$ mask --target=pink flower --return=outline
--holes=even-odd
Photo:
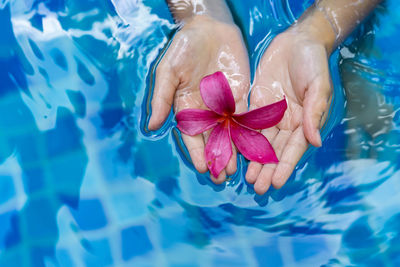
[[[262,164],[279,162],[269,141],[260,133],[256,131],[274,126],[281,120],[287,107],[287,104],[285,99],[264,107],[240,114],[234,114],[235,110],[235,102],[231,89],[227,80],[222,72],[217,72],[203,78],[200,84],[200,90],[201,96],[205,104],[210,110],[194,109],[186,109],[181,111],[176,115],[177,127],[185,134],[192,136],[197,135],[209,129],[214,128],[211,133],[205,148],[205,156],[208,167],[213,176],[217,177],[226,166],[232,155],[231,139],[243,156],[249,160],[258,162]]]

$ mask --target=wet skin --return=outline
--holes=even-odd
[[[319,130],[325,121],[331,100],[332,92],[328,61],[328,57],[336,47],[373,9],[381,0],[362,1],[356,0],[321,0],[307,10],[296,24],[277,36],[264,53],[257,69],[250,99],[250,110],[278,101],[285,95],[288,102],[288,109],[282,121],[275,127],[262,131],[274,148],[280,162],[276,164],[268,164],[262,165],[255,162],[250,162],[246,176],[247,182],[254,184],[255,193],[264,194],[272,184],[276,188],[282,187],[290,176],[309,144],[316,146],[322,146]],[[163,124],[173,104],[175,112],[188,108],[206,108],[200,96],[199,87],[200,80],[205,76],[218,71],[224,72],[231,86],[236,104],[236,113],[247,111],[247,100],[249,89],[249,68],[248,57],[240,32],[233,22],[228,8],[223,0],[205,0],[201,1],[183,0],[169,0],[170,9],[177,21],[184,25],[174,38],[171,45],[156,70],[156,81],[152,103],[152,115],[148,126],[151,131],[157,129]],[[182,135],[183,140],[188,149],[195,168],[202,173],[208,171],[204,156],[204,148],[209,132],[193,137]],[[236,171],[236,149],[226,168],[218,178],[210,177],[216,183],[222,183],[226,177]]]
[[[250,80],[248,54],[243,42],[241,32],[234,24],[218,21],[206,16],[196,16],[184,25],[174,38],[169,48],[157,68],[156,73],[156,80],[152,102],[152,115],[148,126],[150,130],[157,129],[162,125],[169,113],[173,103],[175,114],[183,109],[194,108],[207,109],[202,100],[199,89],[199,85],[202,78],[217,71],[223,71],[230,84],[236,104],[236,113],[241,113],[247,111],[247,99],[249,90]],[[204,147],[210,131],[208,131],[201,135],[194,136],[182,135],[183,140],[189,152],[195,168],[202,173],[208,171],[204,155]],[[232,157],[227,166],[220,174],[218,178],[210,177],[216,183],[224,182],[227,174],[232,176],[236,171],[236,152],[234,148]]]

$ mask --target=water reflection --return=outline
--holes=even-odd
[[[333,58],[333,69],[338,58],[343,87],[348,97],[344,119],[328,132],[322,148],[314,151],[301,163],[285,187],[258,197],[243,179],[247,163],[240,157],[238,172],[224,185],[214,185],[207,176],[196,174],[172,122],[155,135],[144,132],[147,99],[152,66],[173,32],[173,24],[164,1],[113,1],[100,2],[62,1],[11,1],[0,9],[0,81],[0,154],[1,170],[0,195],[0,266],[40,266],[58,264],[95,266],[105,264],[122,266],[165,265],[183,264],[198,261],[205,264],[279,266],[324,265],[382,265],[399,262],[398,202],[400,107],[398,96],[399,72],[396,50],[387,45],[399,38],[386,36],[391,21],[399,16],[378,12],[379,23],[374,19],[350,39]],[[228,1],[246,37],[253,70],[263,50],[274,35],[289,25],[306,7],[310,1]],[[19,175],[22,180],[22,193],[18,186]],[[339,81],[334,80],[337,89],[341,89]],[[391,7],[398,4],[388,0]]]
[[[58,108],[55,128],[47,131],[40,131],[37,127],[31,112],[21,97],[21,92],[28,93],[26,75],[33,75],[32,66],[23,55],[19,46],[12,32],[12,26],[10,18],[10,9],[7,7],[0,11],[0,17],[2,21],[2,35],[8,47],[13,49],[9,54],[1,57],[0,75],[2,79],[0,106],[1,113],[5,115],[0,118],[2,153],[1,162],[10,157],[16,157],[22,171],[22,178],[26,200],[21,210],[12,210],[12,214],[8,219],[11,225],[4,229],[4,239],[1,244],[1,249],[6,251],[0,257],[1,266],[22,266],[30,263],[35,266],[44,266],[44,257],[53,257],[58,236],[58,230],[56,222],[56,215],[62,204],[77,208],[79,197],[79,192],[88,159],[82,141],[82,132],[77,126],[75,117],[70,111],[64,108]],[[43,55],[34,42],[30,40],[30,45],[39,60],[43,60]],[[28,71],[23,70],[28,65]],[[9,112],[11,107],[14,112]]]

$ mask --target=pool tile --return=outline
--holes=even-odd
[[[7,175],[0,175],[0,205],[6,202],[14,197],[16,193],[12,177]]]
[[[53,205],[50,199],[44,198],[37,199],[32,199],[28,201],[24,208],[23,212],[19,212],[25,216],[19,218],[24,221],[20,225],[26,225],[28,234],[30,240],[41,240],[48,239],[52,240],[56,238],[58,233],[57,225],[56,223]]]
[[[30,255],[31,256],[30,261],[31,262],[31,266],[45,266],[44,260],[50,258],[52,258],[54,255],[55,250],[54,247],[50,246],[49,247],[43,246],[45,247],[32,247]]]
[[[21,162],[26,163],[31,163],[36,162],[39,158],[38,140],[38,136],[34,134],[27,134],[22,136],[18,136],[14,141],[19,145],[19,147],[23,148],[23,153],[19,154]]]
[[[122,256],[123,260],[128,261],[134,257],[143,255],[151,251],[153,247],[149,238],[145,226],[134,226],[129,228],[124,229],[121,231],[122,247]]]
[[[14,237],[15,239],[16,240],[11,240],[11,244],[14,244],[19,242],[19,235],[12,235],[11,237],[7,237],[9,236],[12,224],[13,217],[17,214],[17,211],[10,211],[12,212],[8,212],[1,214],[0,215],[0,251],[2,250],[10,244],[6,242],[6,238],[10,238]]]
[[[258,264],[258,266],[269,267],[269,266],[274,267],[278,267],[283,266],[283,263],[281,255],[278,246],[273,244],[268,244],[270,245],[263,246],[259,246],[253,247],[253,251]]]
[[[111,254],[109,241],[106,239],[103,239],[99,240],[94,240],[88,241],[87,246],[88,251],[89,253],[85,256],[84,261],[85,259],[86,266],[108,266],[113,264],[112,256]]]
[[[186,223],[186,219],[181,215],[183,214],[173,213],[170,218],[160,218],[159,221],[160,229],[163,234],[160,236],[161,244],[164,249],[168,249],[177,244],[186,242],[187,233],[184,231]]]
[[[17,211],[10,216],[10,226],[9,231],[6,232],[8,233],[5,233],[4,243],[6,248],[11,248],[17,245],[21,242],[21,232],[19,226],[19,218],[17,215]]]
[[[177,166],[179,166],[177,159],[173,156],[171,146],[168,142],[168,139],[165,138],[160,140],[154,141],[147,141],[147,140],[140,142],[137,146],[137,150],[135,154],[134,169],[134,175],[144,177],[150,181],[154,182],[158,182],[165,178],[174,177],[179,176],[179,170]],[[168,189],[167,193],[176,189]]]
[[[224,251],[219,251],[212,253],[208,253],[208,255],[210,255],[210,263],[212,262],[213,263],[209,265],[216,266],[228,266],[232,267],[249,266],[255,266],[249,264],[248,259],[246,256],[246,250],[245,250],[241,247],[231,247],[224,249]],[[197,260],[196,261],[200,262],[204,262],[207,257],[200,252],[199,251]],[[239,242],[235,244],[239,246]],[[269,266],[267,265],[259,265],[262,266]],[[199,266],[205,266],[200,264],[199,264]]]
[[[300,238],[292,238],[293,255],[296,261],[297,262],[315,257],[318,255],[322,255],[328,253],[329,249],[327,245],[328,240],[325,238],[321,236],[306,236],[308,237]],[[326,257],[329,258],[329,256]]]
[[[57,249],[56,254],[56,260],[58,265],[56,266],[64,267],[76,266],[75,265],[73,261],[67,250],[63,249]]]
[[[94,230],[102,228],[107,225],[107,220],[101,202],[97,199],[89,199],[87,200],[82,200],[79,202],[79,206],[77,210],[71,209],[71,213],[79,226],[81,230]]]
[[[23,260],[25,255],[19,250],[15,250],[11,251],[7,251],[5,254],[1,254],[0,261],[0,266],[3,267],[15,267],[24,266]]]
[[[147,199],[146,195],[140,195],[140,191],[135,194],[133,191],[128,193],[124,193],[116,194],[111,197],[111,202],[113,209],[113,213],[115,213],[117,218],[116,219],[120,222],[126,222],[131,221],[137,218],[146,216],[148,210],[147,203],[151,201]]]
[[[54,156],[64,155],[74,150],[80,150],[81,144],[81,134],[80,130],[76,126],[75,119],[69,110],[60,107],[57,111],[57,121],[56,128],[50,130],[45,133],[44,139],[46,143],[47,153],[48,157],[51,158],[56,157]]]
[[[24,188],[27,194],[35,193],[43,188],[45,183],[44,178],[43,170],[39,168],[26,168],[23,175],[24,179]]]

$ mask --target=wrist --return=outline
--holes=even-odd
[[[202,1],[194,0],[167,0],[170,10],[177,24],[186,24],[192,20],[197,17],[207,17],[213,19],[217,21],[226,23],[230,24],[233,23],[233,19],[225,0],[200,0]]]
[[[337,34],[335,30],[335,26],[331,23],[322,10],[317,9],[314,6],[308,9],[303,16],[299,19],[298,23],[293,26],[296,30],[307,36],[307,38],[324,46],[329,56],[335,48]]]

